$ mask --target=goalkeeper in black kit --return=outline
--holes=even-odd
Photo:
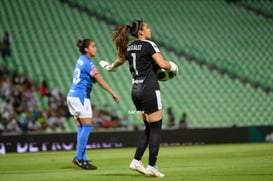
[[[100,61],[100,65],[106,70],[110,72],[115,70],[119,66],[123,64],[127,59],[129,64],[129,69],[132,76],[132,89],[131,94],[132,100],[136,108],[137,112],[141,113],[141,118],[145,125],[145,130],[141,135],[137,145],[136,151],[133,159],[129,166],[130,169],[135,170],[143,174],[156,177],[164,177],[163,173],[159,172],[156,163],[160,145],[161,132],[162,126],[162,107],[159,83],[155,69],[163,69],[172,72],[175,76],[178,71],[178,68],[176,64],[172,62],[165,61],[160,52],[157,46],[151,39],[151,30],[146,22],[141,20],[137,20],[128,25],[124,25],[117,27],[112,37],[113,42],[115,45],[117,50],[118,58],[111,64],[104,60]],[[149,162],[147,167],[145,168],[141,160],[147,147],[149,148]],[[133,36],[134,40],[129,44],[129,34]]]

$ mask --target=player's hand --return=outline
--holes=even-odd
[[[170,71],[172,71],[176,73],[178,72],[178,67],[174,62],[170,61],[169,62],[171,66]]]
[[[113,92],[112,97],[116,103],[119,103],[119,97],[114,93]]]
[[[111,72],[115,72],[115,70],[113,64],[111,64],[107,61],[103,60],[102,59],[99,63],[101,67],[105,69],[106,71]]]

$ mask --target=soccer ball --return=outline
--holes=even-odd
[[[159,67],[156,71],[156,74],[159,81],[167,81],[174,78],[176,76],[176,72],[167,70],[160,68]]]

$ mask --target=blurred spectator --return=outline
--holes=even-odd
[[[4,115],[5,111],[9,112],[11,114],[15,113],[14,112],[13,106],[10,98],[7,98],[1,105],[0,111],[1,109],[1,115]]]
[[[28,104],[28,108],[32,109],[34,107],[37,105],[37,101],[33,94],[31,87],[27,86],[27,84],[25,84],[21,87],[23,88],[22,92],[22,96]]]
[[[12,89],[12,81],[11,77],[7,76],[5,77],[4,78],[3,76],[1,85],[0,90],[0,96],[5,99],[10,97],[10,96]]]
[[[22,87],[18,87],[18,89],[12,91],[11,97],[13,98],[13,106],[16,113],[19,114],[23,112],[26,112],[27,111],[29,107],[28,106],[27,98],[28,97],[24,96],[23,91],[24,89]]]
[[[114,122],[113,124],[112,119],[109,109],[108,111],[108,106],[106,103],[103,108],[103,109],[100,110],[100,114],[103,122],[103,128],[113,128],[114,126]]]
[[[2,115],[0,113],[0,133],[4,132],[5,131],[5,127],[3,123]]]
[[[10,57],[11,55],[11,42],[12,42],[9,32],[6,31],[2,40],[2,58],[5,59],[6,57]]]
[[[42,111],[38,109],[35,109],[37,110],[33,110],[37,112],[38,116],[38,118],[37,119],[40,124],[41,124],[42,130],[46,130],[48,126],[47,125],[45,117]]]
[[[51,96],[53,96],[57,101],[57,102],[61,101],[63,97],[58,87],[54,87],[56,88],[53,88],[51,92]]]
[[[63,115],[62,117],[61,111],[51,108],[53,107],[48,107],[46,111],[46,117],[45,115],[46,120],[47,128],[49,128],[53,130],[62,129],[66,128],[64,127],[64,123],[65,119]]]
[[[40,94],[42,96],[50,96],[50,91],[47,85],[47,84],[46,80],[43,80],[39,88]]]
[[[55,122],[56,128],[64,130],[65,128],[65,119],[63,115],[61,109],[60,111],[59,109],[55,111]]]
[[[57,110],[58,108],[58,104],[59,106],[58,100],[56,99],[57,98],[51,95],[48,100],[48,107],[53,108],[51,109]]]
[[[45,117],[44,117],[43,113],[40,109],[38,105],[37,105],[34,107],[33,108],[31,112],[31,116],[32,114],[33,119],[37,120],[37,121],[40,125],[41,126],[41,130],[46,130],[47,126]]]
[[[20,114],[21,116],[19,120],[17,122],[18,126],[20,127],[21,131],[26,132],[28,131],[28,123],[30,119],[31,114],[30,111],[25,111],[27,112],[22,112],[24,113]]]
[[[95,129],[98,129],[103,127],[103,122],[100,112],[96,106],[94,105],[92,105],[93,115],[93,125]]]
[[[188,128],[188,122],[186,113],[182,113],[182,116],[179,122],[179,128],[184,129]]]
[[[16,132],[20,131],[20,129],[18,125],[17,126],[17,122],[16,119],[14,115],[10,115],[12,116],[8,119],[6,119],[7,123],[6,121],[6,130],[9,132]]]
[[[30,112],[29,110],[29,119],[27,125],[28,131],[42,131],[42,127],[39,121],[38,120],[38,113],[35,111]]]
[[[27,74],[20,75],[17,71],[10,71],[3,66],[0,66],[0,128],[0,132],[27,132],[47,130],[62,130],[66,128],[65,125],[66,118],[71,116],[67,108],[66,101],[66,97],[61,93],[59,88],[57,87],[49,91],[45,82],[40,86],[40,90],[36,87],[36,84],[29,79]],[[129,129],[134,129],[128,116],[126,116],[121,120],[118,115],[118,111],[109,111],[109,106],[106,104],[100,109],[95,106],[93,108],[93,125],[96,130],[123,127]],[[44,111],[39,106],[38,101],[34,95],[37,91],[39,94],[39,91],[41,95],[47,96],[48,104]],[[43,95],[41,92],[45,92],[45,86],[48,92]]]
[[[122,128],[125,128],[129,130],[133,130],[134,128],[134,127],[130,119],[128,114],[124,115],[124,116],[121,121],[121,124]]]
[[[18,126],[17,125],[15,117],[15,113],[12,104],[11,99],[7,98],[9,99],[4,100],[6,101],[2,103],[1,108],[1,115],[2,119],[1,123],[4,128],[5,131],[16,131],[20,130]]]
[[[117,111],[111,111],[111,120],[113,124],[113,127],[116,128],[120,127],[121,125],[121,120],[119,118]]]
[[[17,125],[16,118],[15,120],[15,115],[12,108],[10,106],[8,102],[6,105],[5,103],[1,110],[2,116],[2,123],[6,131],[10,132],[13,131],[19,131],[20,129]]]
[[[167,127],[174,127],[175,125],[175,116],[174,115],[171,107],[170,106],[167,110]]]
[[[24,73],[23,75],[17,75],[19,76],[18,79],[18,84],[20,85],[24,85],[31,89],[32,89],[34,85],[30,80],[28,77],[28,74]],[[16,75],[17,73],[15,70],[14,74]]]

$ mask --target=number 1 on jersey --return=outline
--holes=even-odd
[[[138,72],[136,66],[136,53],[131,53],[131,55],[133,58],[133,67],[135,71],[136,75],[138,75]]]

